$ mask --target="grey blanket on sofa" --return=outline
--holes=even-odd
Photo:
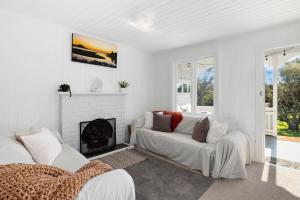
[[[146,149],[157,154],[162,155],[166,157],[183,165],[187,166],[192,169],[202,170],[203,175],[209,176],[212,169],[214,147],[206,143],[200,143],[197,141],[192,139],[191,135],[183,134],[174,132],[172,133],[166,133],[152,130],[148,129],[141,128],[137,130],[136,145],[141,148]]]
[[[169,158],[192,169],[201,170],[204,176],[211,176],[215,178],[240,178],[244,179],[247,178],[246,164],[250,164],[251,160],[250,145],[250,137],[245,133],[239,130],[232,130],[220,139],[214,144],[200,143],[192,139],[191,133],[195,123],[198,119],[198,117],[185,117],[173,133],[167,133],[155,131],[148,129],[142,128],[144,124],[144,118],[139,118],[133,121],[132,126],[132,131],[130,141],[131,144],[135,144],[140,147]]]
[[[211,176],[215,178],[240,178],[244,179],[247,178],[246,164],[250,164],[250,141],[248,135],[240,131],[233,131],[229,133],[215,144],[200,143],[192,139],[191,135],[176,133],[165,133],[137,127],[133,143],[140,147],[161,155],[165,156],[179,163],[189,167],[192,169],[201,170],[204,176]]]

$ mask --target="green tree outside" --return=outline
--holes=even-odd
[[[300,58],[296,58],[296,59],[286,63],[282,66],[279,67],[278,95],[278,106],[277,104],[278,112],[278,118],[277,129],[278,135],[285,136],[300,137],[300,76]],[[266,83],[265,86],[265,101],[271,108],[273,105],[273,85]]]
[[[299,131],[300,117],[300,58],[290,62],[287,62],[284,66],[280,68],[279,73],[280,73],[280,77],[278,85],[278,119],[287,123],[290,130]]]
[[[214,71],[214,67],[209,67],[203,71],[197,78],[197,106],[213,106],[213,91],[214,83],[213,85]]]

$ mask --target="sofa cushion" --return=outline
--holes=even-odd
[[[76,171],[81,167],[89,162],[89,160],[87,159],[81,154],[73,148],[67,144],[62,144],[62,149],[61,153],[57,156],[55,160],[53,161],[52,166],[55,166],[71,172],[75,172]]]
[[[193,130],[192,138],[197,141],[202,143],[206,142],[206,140],[209,128],[209,121],[207,116],[206,118],[205,118],[200,121],[196,122],[195,126]]]
[[[176,128],[183,118],[182,113],[180,112],[174,112],[168,111],[164,111],[163,114],[166,115],[170,115],[172,116],[171,121],[171,131],[174,132]]]
[[[167,132],[171,132],[171,120],[172,116],[170,115],[166,115],[158,114],[155,112],[153,112],[153,130],[158,131]]]

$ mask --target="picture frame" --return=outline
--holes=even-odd
[[[77,62],[96,65],[102,66],[106,67],[117,68],[117,46],[114,44],[104,41],[90,37],[81,35],[80,34],[72,33],[72,50],[71,57],[73,62]]]

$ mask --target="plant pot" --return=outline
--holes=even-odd
[[[123,93],[128,93],[128,88],[120,88],[120,92]]]

